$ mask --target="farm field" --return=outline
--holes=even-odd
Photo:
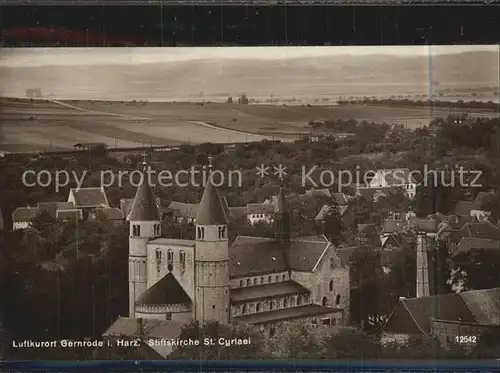
[[[15,152],[71,149],[76,142],[102,142],[111,147],[137,147],[147,145],[176,145],[188,143],[196,144],[205,142],[224,143],[259,141],[263,139],[290,141],[309,131],[308,121],[334,118],[343,119],[352,119],[403,124],[410,128],[414,128],[427,124],[433,118],[468,112],[475,116],[495,116],[495,113],[437,108],[432,112],[427,108],[410,108],[355,105],[341,106],[303,106],[247,105],[220,103],[159,103],[137,102],[83,101],[56,101],[16,99],[3,98],[0,104],[2,115],[0,134],[0,151]]]

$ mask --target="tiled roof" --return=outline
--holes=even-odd
[[[387,236],[381,239],[381,247],[383,248],[387,248],[391,246],[401,247],[401,243],[399,238],[397,234],[393,233],[392,233]]]
[[[197,212],[196,219],[196,223],[200,225],[224,225],[228,223],[227,215],[222,202],[221,198],[217,189],[208,178],[202,198]]]
[[[231,291],[231,301],[234,303],[243,302],[253,300],[296,294],[302,294],[309,293],[309,290],[305,288],[301,285],[294,281],[290,280],[289,281],[245,287],[233,289]]]
[[[333,193],[333,196],[338,206],[342,206],[347,205],[348,201],[348,197],[343,193]]]
[[[238,236],[230,248],[230,271],[231,277],[240,277],[268,273],[285,271],[291,269],[298,271],[311,271],[327,248],[331,244],[322,236],[305,237],[293,239],[286,243],[274,239],[258,237]]]
[[[475,323],[482,325],[499,325],[500,300],[500,287],[495,289],[477,290],[460,293],[455,293],[408,299],[401,299],[384,327],[384,331],[409,334],[422,332],[428,335],[431,333],[432,319],[442,320],[454,322]]]
[[[74,206],[72,202],[38,202],[37,207],[40,212],[43,211],[48,213],[54,218],[58,217],[57,216],[57,210],[70,210],[74,208]]]
[[[438,224],[436,220],[430,219],[426,219],[418,218],[412,217],[414,218],[410,218],[409,223],[412,228],[418,231],[423,231],[429,233],[437,233],[438,229]]]
[[[133,221],[156,221],[160,219],[158,206],[157,205],[150,186],[146,177],[142,177],[141,184],[138,186],[136,194],[129,213],[126,220]]]
[[[105,192],[103,188],[95,187],[90,187],[86,188],[72,188],[69,192],[73,194],[75,201],[75,207],[78,208],[101,207],[109,205]]]
[[[141,333],[140,331],[142,326],[142,332],[145,338],[175,338],[179,336],[182,330],[183,323],[174,321],[166,320],[142,319],[142,324],[140,324],[139,319],[124,317],[120,317],[104,332],[103,337],[138,337]]]
[[[475,249],[483,249],[500,250],[500,241],[488,239],[472,237],[463,237],[459,242],[453,254],[456,255],[461,253],[465,253]]]
[[[474,203],[471,201],[458,201],[455,207],[454,213],[458,215],[470,215],[471,210],[473,209]]]
[[[326,205],[323,205],[318,213],[315,218],[316,221],[321,221],[325,219],[328,214],[330,210],[330,205],[324,204]],[[338,211],[340,216],[343,216],[347,210],[348,208],[348,206],[344,205],[342,206],[337,206]]]
[[[101,213],[102,213],[107,220],[123,220],[124,218],[123,212],[120,209],[112,207],[108,207],[106,208],[101,208],[96,210]]]
[[[168,245],[189,246],[191,247],[195,245],[195,241],[193,240],[174,239],[170,238],[157,238],[152,240],[148,241],[148,244]]]
[[[499,229],[488,221],[483,221],[479,222],[471,222],[464,225],[460,231],[464,236],[496,240],[500,240],[499,233]]]
[[[251,204],[247,204],[247,214],[250,215],[257,214],[261,214],[270,215],[274,213],[275,209],[275,204],[267,203],[253,203]]]
[[[235,321],[251,324],[262,324],[284,320],[290,320],[312,316],[317,316],[339,311],[335,308],[326,307],[314,304],[310,304],[302,306],[286,308],[252,314],[234,317]]]
[[[392,187],[383,187],[379,188],[365,187],[358,187],[356,193],[357,194],[364,199],[369,202],[373,201],[376,194],[385,193],[392,191]]]
[[[12,221],[15,222],[28,222],[32,220],[36,217],[38,213],[38,209],[35,207],[17,207],[12,214]]]
[[[397,232],[404,228],[405,226],[405,222],[401,220],[390,220],[388,219],[384,221],[382,232],[385,233],[390,233]]]
[[[237,219],[246,218],[247,216],[247,207],[245,206],[237,206],[235,207],[229,207],[229,212],[232,218]]]
[[[172,201],[169,206],[169,209],[173,211],[175,216],[185,218],[195,219],[198,209],[198,204],[189,203],[185,203],[176,201]]]
[[[277,201],[275,208],[275,212],[279,214],[288,214],[289,212],[289,207],[287,199],[284,190],[283,186],[280,187],[278,198]]]
[[[56,218],[59,219],[63,220],[78,219],[83,219],[83,213],[82,209],[61,209],[56,211]]]
[[[305,191],[306,194],[311,196],[314,197],[320,196],[320,197],[324,196],[327,197],[331,197],[332,195],[329,190],[330,189],[310,189]],[[337,194],[339,193],[335,193],[333,194]]]
[[[128,199],[123,198],[121,199],[120,200],[120,210],[122,211],[123,215],[124,216],[128,216],[129,213],[131,209],[133,202],[134,199],[132,198],[126,198]],[[159,197],[155,197],[156,204],[160,210],[161,207],[161,201]]]
[[[473,205],[473,209],[479,210],[482,209],[482,205],[486,198],[490,197],[490,196],[494,197],[496,195],[492,192],[479,192],[475,199],[474,200]]]
[[[144,292],[135,303],[145,305],[164,305],[179,304],[192,303],[190,298],[171,272],[169,272],[155,284]]]

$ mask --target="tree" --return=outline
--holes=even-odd
[[[333,334],[326,338],[325,343],[325,355],[330,359],[371,359],[380,357],[382,351],[382,347],[378,340],[374,337],[366,335],[363,332],[351,330],[343,330],[337,334]]]
[[[295,324],[282,324],[283,327],[288,326],[285,331],[278,334],[271,343],[275,358],[286,360],[295,359],[320,359],[324,358],[324,347],[322,339],[316,332],[316,328],[312,325],[308,328],[307,324],[301,323]]]
[[[34,90],[30,88],[31,89],[27,89],[26,92],[26,96],[31,99],[34,97]]]
[[[324,222],[324,233],[327,238],[331,242],[336,246],[344,240],[344,224],[336,203],[331,203],[333,204],[328,205],[328,211],[325,217]]]
[[[233,103],[233,99],[232,96],[229,96],[227,100],[227,103],[232,104]]]
[[[452,258],[453,263],[451,267],[449,282],[452,286],[463,291],[485,289],[498,287],[498,275],[500,272],[500,257],[497,250],[493,249],[475,249],[468,252],[458,254]]]
[[[499,206],[498,201],[499,197],[497,192],[496,194],[491,194],[486,196],[482,202],[481,207],[485,211],[489,212],[490,216],[489,218],[491,222],[496,223],[499,219]]]
[[[244,93],[240,95],[238,99],[238,103],[241,104],[248,104],[249,102],[249,100],[246,94]]]

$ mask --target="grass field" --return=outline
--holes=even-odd
[[[303,106],[247,105],[211,103],[200,104],[194,103],[159,103],[84,101],[32,101],[20,99],[2,99],[0,107],[2,118],[0,133],[0,150],[11,152],[70,149],[77,142],[102,142],[111,147],[134,147],[146,145],[176,145],[184,143],[201,143],[205,142],[222,143],[257,141],[264,139],[272,139],[290,141],[309,130],[308,121],[331,118],[367,120],[382,123],[401,123],[413,128],[426,124],[433,118],[446,116],[452,113],[464,113],[464,110],[435,109],[433,113],[427,108],[398,108],[357,105],[341,106]],[[479,116],[492,116],[495,114],[475,112]]]

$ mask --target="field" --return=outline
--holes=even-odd
[[[0,109],[2,113],[0,132],[0,151],[15,152],[71,149],[77,142],[102,142],[111,147],[137,147],[147,145],[177,145],[185,143],[195,144],[204,142],[225,143],[259,141],[263,139],[292,141],[309,131],[308,121],[332,118],[366,120],[381,123],[400,123],[412,128],[427,124],[432,118],[446,116],[452,113],[464,113],[464,110],[435,109],[433,113],[427,108],[398,108],[357,105],[341,106],[306,106],[250,105],[211,103],[164,103],[92,101],[31,101],[23,99],[5,99],[1,100]],[[492,116],[496,114],[476,112],[476,116]]]

